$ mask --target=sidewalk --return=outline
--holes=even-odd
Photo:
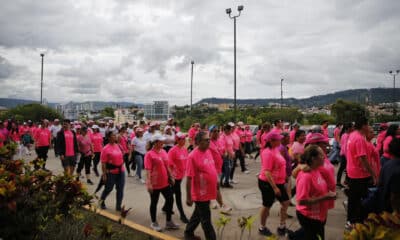
[[[252,228],[251,239],[264,239],[266,238],[258,234],[259,220],[258,212],[261,205],[261,194],[258,188],[256,175],[259,170],[260,160],[255,161],[251,159],[246,159],[248,169],[252,172],[245,174],[240,171],[240,167],[236,169],[235,178],[239,183],[234,185],[234,189],[221,189],[225,203],[232,206],[233,210],[230,223],[228,223],[224,231],[223,239],[239,239],[240,235],[240,230],[238,226],[237,219],[240,217],[257,216]],[[149,210],[150,198],[145,186],[138,181],[135,177],[127,177],[126,180],[123,204],[126,208],[133,207],[127,219],[149,228],[151,222]],[[327,223],[325,229],[326,240],[336,240],[343,239],[343,233],[346,216],[342,203],[345,197],[342,191],[338,191],[338,198],[335,204],[335,208],[330,210]],[[271,210],[267,225],[272,232],[276,234],[276,229],[279,224],[279,202],[275,202]],[[51,170],[56,174],[62,173],[63,170],[59,158],[55,158],[53,150],[50,149],[46,167]],[[166,231],[164,233],[179,238],[183,238],[183,233],[185,226],[179,219],[179,214],[174,203],[174,211],[173,220],[181,225],[180,230]],[[118,214],[115,210],[115,190],[112,191],[106,200],[106,204],[110,213]],[[165,226],[165,215],[160,211],[164,203],[164,198],[160,196],[157,219],[161,226]],[[299,226],[296,217],[287,220],[287,227],[292,230],[296,230]],[[93,186],[87,185],[88,193],[93,193],[99,179],[92,173]],[[219,210],[212,210],[212,216],[215,230],[217,231],[215,223],[219,216]],[[185,205],[184,210],[189,219],[194,209]],[[185,204],[186,188],[185,180],[182,184],[182,191],[183,201]],[[195,234],[201,236],[204,240],[204,235],[200,224]],[[289,207],[288,214],[295,216],[295,207]],[[246,230],[243,239],[247,239],[248,234]],[[86,178],[81,178],[82,183],[86,183]],[[101,190],[97,195],[100,196]],[[279,239],[287,239],[283,237]]]

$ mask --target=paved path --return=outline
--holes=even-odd
[[[231,215],[231,222],[226,226],[223,239],[239,239],[240,235],[240,230],[237,223],[237,219],[242,216],[256,216],[251,235],[251,239],[266,239],[259,235],[257,229],[259,226],[259,217],[258,212],[261,205],[261,194],[258,188],[256,175],[259,170],[259,160],[246,159],[251,173],[247,174],[241,173],[240,167],[236,169],[236,174],[235,178],[240,182],[234,185],[234,189],[222,189],[223,198],[226,203],[233,207],[233,211]],[[135,179],[135,177],[127,177],[126,182],[123,204],[127,207],[132,207],[133,209],[127,218],[135,222],[144,226],[150,226],[150,216],[149,212],[150,198],[145,186]],[[343,239],[343,232],[346,215],[342,203],[344,199],[344,194],[339,190],[335,208],[329,211],[328,219],[325,230],[327,240]],[[279,203],[276,201],[272,208],[267,224],[271,231],[276,233],[276,229],[279,223]],[[59,158],[55,158],[53,150],[50,150],[46,167],[56,174],[63,172]],[[183,238],[183,231],[185,226],[179,219],[179,214],[175,214],[172,219],[181,225],[180,230],[166,231],[166,233],[179,238]],[[110,193],[106,201],[110,213],[119,214],[114,211],[115,201],[115,190]],[[161,226],[165,226],[165,215],[160,211],[165,199],[161,196],[158,205],[158,221]],[[287,220],[287,226],[293,230],[297,229],[299,225],[296,218]],[[87,186],[89,192],[93,193],[98,182],[99,178],[92,176],[92,181],[96,184],[93,186]],[[184,206],[184,209],[188,218],[192,215],[193,208]],[[212,210],[212,217],[214,224],[219,215],[219,210]],[[200,225],[195,233],[205,239]],[[295,208],[290,206],[288,213],[295,216]],[[186,196],[185,183],[182,183],[183,196]],[[87,179],[81,179],[85,184]],[[175,204],[174,211],[178,213]],[[242,239],[247,239],[247,232],[244,238]],[[280,239],[287,239],[284,236]]]

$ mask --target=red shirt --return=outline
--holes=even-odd
[[[169,185],[168,178],[167,168],[168,162],[168,156],[166,151],[162,149],[158,152],[153,149],[146,153],[144,161],[145,168],[148,172],[150,175],[152,188],[155,189],[162,189],[168,186]]]
[[[193,201],[208,201],[216,199],[217,193],[217,187],[218,179],[217,172],[215,168],[215,164],[211,152],[207,149],[205,152],[201,151],[196,147],[189,155],[186,174],[187,176],[192,178],[191,185],[191,195]]]
[[[224,153],[227,152],[233,156],[234,154],[234,150],[233,145],[234,145],[233,141],[232,134],[227,135],[224,133],[222,134],[221,134],[219,139],[221,148],[222,148]]]
[[[49,129],[47,128],[37,128],[35,131],[34,137],[35,141],[35,146],[37,147],[48,146],[50,145],[51,137],[51,133]]]
[[[233,142],[233,148],[235,151],[240,149],[240,139],[239,135],[238,135],[234,132],[232,133],[231,134]]]
[[[325,180],[318,169],[314,169],[309,172],[300,171],[296,179],[296,198],[297,202],[304,200],[323,196],[328,193],[328,188],[327,184]],[[309,218],[321,221],[322,222],[326,220],[327,216],[328,209],[328,205],[323,201],[310,205],[303,205],[297,204],[295,209],[303,215]]]
[[[186,162],[188,157],[188,153],[187,149],[183,146],[182,148],[177,145],[176,145],[168,151],[168,159],[169,165],[172,169],[172,173],[175,179],[180,180],[183,178],[186,170]]]
[[[252,142],[253,138],[253,133],[249,130],[245,130],[245,141],[248,142]]]
[[[65,145],[65,156],[68,157],[75,156],[74,141],[73,133],[69,130],[65,130],[67,131],[64,131]]]
[[[367,151],[368,156],[368,160],[371,166],[371,167],[375,174],[378,180],[379,178],[380,171],[381,169],[379,153],[372,143],[371,142],[367,142],[367,147],[368,153]]]
[[[96,152],[101,152],[101,151],[103,147],[103,138],[101,134],[102,133],[94,133],[91,136],[90,135],[91,139],[93,146],[93,150],[96,154]]]
[[[102,163],[107,163],[112,164],[116,166],[122,166],[119,168],[112,169],[108,170],[113,174],[118,174],[120,170],[123,172],[125,171],[124,164],[123,156],[122,152],[120,148],[117,144],[108,144],[102,149],[100,157]]]
[[[119,144],[123,152],[123,154],[125,154],[129,153],[129,151],[127,143],[127,137],[123,135],[124,136],[120,136],[120,142]]]
[[[190,145],[194,145],[194,139],[197,133],[198,133],[198,129],[193,127],[191,129],[190,127],[188,134]]]
[[[351,178],[357,179],[370,177],[370,175],[364,167],[361,162],[360,157],[364,156],[368,158],[367,153],[368,155],[367,146],[367,142],[364,136],[359,133],[359,131],[353,131],[350,135],[348,139],[346,156],[347,160],[347,164],[346,168],[348,176]]]
[[[211,140],[210,142],[209,149],[212,155],[213,159],[215,163],[215,167],[218,174],[219,174],[222,172],[222,168],[223,162],[222,156],[224,152],[224,150],[222,146],[221,145],[220,141],[216,140]]]
[[[376,141],[376,148],[378,152],[378,153],[382,150],[383,142],[385,138],[386,134],[386,129],[385,131],[381,131],[378,135]]]

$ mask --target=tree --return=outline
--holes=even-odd
[[[105,107],[101,112],[102,117],[110,117],[114,118],[115,117],[114,110],[112,107]]]
[[[340,99],[338,99],[331,107],[331,112],[333,117],[335,117],[337,123],[338,122],[351,122],[355,121],[360,117],[364,116],[368,118],[369,117],[369,113],[367,109],[362,105],[358,103],[347,101]]]
[[[55,118],[62,119],[62,115],[57,112],[53,109],[43,105],[35,103],[31,103],[33,104],[21,105],[20,105],[5,112],[1,117],[3,119],[10,118],[14,118],[15,120],[24,121],[31,120],[35,122],[39,122],[43,119],[54,120]]]
[[[323,113],[314,113],[310,115],[307,115],[306,118],[306,124],[320,124],[324,121],[328,121],[330,123],[335,123],[335,118],[327,114]]]

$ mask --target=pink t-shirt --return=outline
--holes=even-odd
[[[292,130],[292,132],[291,130],[289,135],[290,139],[290,143],[293,143],[295,140],[295,135],[297,131],[296,130]]]
[[[279,147],[277,147],[273,149],[268,148],[264,149],[261,153],[261,170],[259,176],[260,180],[268,182],[268,180],[265,174],[266,170],[270,172],[275,183],[276,184],[283,184],[285,183],[286,173],[286,162],[279,150]]]
[[[253,138],[253,133],[249,130],[245,130],[245,141],[248,142],[252,142]]]
[[[123,152],[123,154],[125,154],[129,153],[129,151],[127,143],[127,138],[124,134],[123,136],[120,136],[120,140],[119,144]]]
[[[186,148],[182,146],[182,148],[177,145],[176,145],[168,151],[168,159],[169,165],[172,169],[172,173],[175,179],[180,180],[183,178],[186,170],[186,163],[188,156],[188,152]]]
[[[211,200],[216,199],[217,193],[217,185],[218,181],[217,172],[215,168],[215,164],[211,153],[208,149],[205,151],[201,151],[196,147],[189,155],[186,174],[187,176],[192,178],[191,187],[191,196],[193,201],[207,201]]]
[[[220,139],[219,140],[221,145],[224,150],[224,153],[227,152],[232,155],[234,155],[234,150],[233,146],[234,144],[232,136],[232,134],[227,135],[224,133],[220,135]]]
[[[367,142],[368,154],[368,159],[372,169],[374,172],[377,178],[378,179],[379,179],[380,169],[381,169],[380,160],[379,154],[377,150],[371,142]]]
[[[339,143],[340,139],[340,133],[341,129],[338,127],[337,126],[334,130],[334,135],[335,141],[336,139]]]
[[[314,169],[309,172],[300,171],[296,179],[296,199],[298,203],[302,200],[304,200],[323,196],[328,193],[328,186],[325,180],[318,169]],[[309,218],[321,221],[325,221],[327,217],[328,205],[323,201],[315,204],[309,205],[303,205],[297,204],[295,209],[303,215]]]
[[[19,131],[18,134],[16,131],[12,132],[10,130],[10,135],[9,133],[11,140],[12,138],[12,141],[16,142],[20,141],[20,139],[21,135]]]
[[[274,132],[280,134],[283,132],[282,129],[275,127],[272,129],[271,128],[271,132]]]
[[[340,140],[340,145],[341,147],[340,152],[340,156],[345,156],[347,151],[347,143],[349,135],[348,133],[344,133],[341,137]]]
[[[295,154],[300,154],[301,156],[304,152],[304,143],[302,144],[296,141],[297,142],[294,142],[291,148],[292,157],[294,157]]]
[[[162,149],[158,152],[153,149],[146,153],[144,161],[145,168],[148,172],[150,174],[151,182],[153,189],[162,189],[168,186],[169,185],[168,180],[167,165],[168,167],[168,156],[167,152],[163,149]]]
[[[230,135],[232,136],[233,144],[233,148],[235,151],[240,149],[240,137],[234,132]]]
[[[327,184],[329,192],[330,191],[335,192],[336,190],[335,170],[334,166],[332,164],[326,156],[325,155],[324,163],[325,164],[318,169],[320,171],[321,175],[324,179]],[[328,209],[330,209],[334,208],[334,204],[335,200],[331,199],[333,200],[328,200],[324,202],[327,204]]]
[[[194,139],[197,133],[198,133],[198,129],[193,127],[191,128],[190,128],[188,133],[189,141],[191,145],[194,145]]]
[[[367,170],[363,166],[361,161],[359,158],[363,156],[367,157],[368,152],[367,149],[367,142],[364,136],[359,133],[359,131],[353,131],[350,135],[348,140],[346,156],[347,160],[347,164],[346,168],[348,176],[351,178],[357,179],[371,177]]]
[[[48,146],[50,145],[51,133],[49,129],[45,128],[46,129],[41,128],[37,128],[35,132],[35,146],[38,147]]]
[[[376,141],[376,148],[378,152],[379,153],[382,149],[383,142],[385,138],[386,134],[386,131],[381,131],[378,135]]]
[[[79,152],[85,156],[88,156],[92,154],[91,148],[92,144],[90,137],[87,135],[85,136],[79,135],[77,138]]]
[[[122,166],[119,168],[112,169],[108,170],[113,174],[118,174],[120,168],[122,172],[126,171],[125,170],[124,165],[123,155],[122,152],[120,148],[117,144],[108,144],[102,149],[100,157],[102,163],[107,163],[112,164],[116,166]]]
[[[261,130],[258,130],[256,134],[256,136],[257,144],[261,144]]]
[[[65,143],[65,156],[69,157],[74,156],[75,156],[74,141],[74,137],[73,133],[69,130],[65,130],[67,131],[64,131]]]
[[[91,139],[93,146],[93,151],[96,152],[101,152],[101,151],[103,147],[103,138],[101,134],[102,133],[94,133],[91,135]]]
[[[383,157],[390,159],[392,159],[392,155],[388,152],[389,150],[389,145],[393,138],[392,136],[388,136],[384,139],[383,144]]]
[[[262,149],[260,150],[265,149],[265,147],[267,140],[266,142],[266,137],[269,132],[265,132],[261,135],[260,140],[260,145],[261,143],[260,149]]]
[[[239,128],[238,127],[235,131],[235,133],[239,136],[240,142],[240,143],[244,143],[246,142],[246,138],[245,131]]]
[[[325,128],[321,127],[322,133],[324,136],[329,137],[328,127]]]
[[[210,142],[209,149],[212,155],[213,159],[214,160],[217,173],[219,174],[222,172],[222,168],[223,162],[222,156],[224,152],[224,148],[221,145],[220,141],[216,140],[211,140]]]

